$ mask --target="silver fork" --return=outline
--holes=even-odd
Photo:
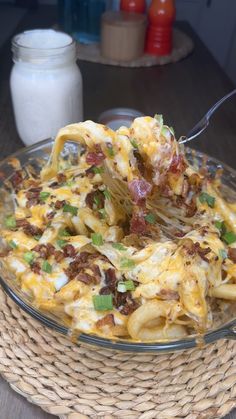
[[[190,141],[195,138],[199,135],[206,129],[209,124],[209,121],[214,112],[221,106],[221,104],[231,97],[236,93],[236,89],[235,89],[229,93],[222,98],[212,106],[200,121],[188,132],[187,136],[184,136],[180,138],[179,143],[182,144]]]

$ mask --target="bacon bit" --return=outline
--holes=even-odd
[[[109,268],[109,269],[105,271],[105,281],[106,285],[111,289],[109,290],[115,290],[116,288],[116,283],[117,281],[115,269],[111,268]]]
[[[49,187],[54,189],[58,188],[58,182],[55,181],[53,182],[49,185]]]
[[[62,251],[56,250],[54,254],[54,255],[56,262],[59,262],[63,260],[64,258],[64,253]]]
[[[111,294],[111,288],[110,290],[109,286],[104,286],[106,287],[102,287],[99,292],[100,295],[107,295]]]
[[[37,198],[30,198],[26,203],[26,207],[28,208],[32,208],[30,207],[35,206],[39,204],[40,202],[41,201]]]
[[[72,257],[72,258],[76,256],[76,250],[73,245],[69,244],[65,245],[63,248],[63,252],[65,257]]]
[[[47,259],[48,255],[48,252],[47,245],[43,244],[40,244],[36,245],[33,249],[33,251],[37,252],[38,254],[39,252],[40,257],[44,259]]]
[[[101,209],[104,208],[105,197],[103,193],[99,190],[95,190],[97,191],[93,191],[88,194],[87,193],[86,199],[85,201],[87,206],[91,209],[93,209],[94,204],[96,205],[97,209]],[[97,200],[98,204],[95,203],[95,200]]]
[[[86,161],[88,164],[95,165],[100,165],[106,157],[102,151],[100,145],[97,144],[95,147],[96,152],[88,152],[86,156]]]
[[[89,179],[92,179],[95,175],[95,174],[94,170],[93,170],[95,166],[93,166],[91,167],[85,171],[86,174]]]
[[[179,295],[178,292],[168,289],[161,289],[159,294],[162,299],[167,300],[177,300],[179,299]]]
[[[147,232],[148,228],[148,226],[145,220],[144,215],[144,214],[140,212],[141,213],[134,212],[132,215],[132,217],[130,223],[130,233],[139,234],[144,234]]]
[[[139,304],[129,296],[126,301],[126,302],[123,307],[120,311],[121,314],[125,315],[129,315],[135,311],[139,306]]]
[[[58,173],[57,175],[57,179],[59,184],[66,182],[67,180],[66,176],[62,173]]]
[[[101,328],[105,326],[109,326],[111,327],[115,326],[114,315],[112,314],[107,314],[107,315],[100,319],[96,322],[96,326],[99,328]]]
[[[12,249],[8,248],[3,249],[0,253],[0,257],[4,257],[7,256]]]
[[[66,201],[64,200],[59,201],[61,200],[57,200],[54,205],[54,207],[58,210],[62,208],[66,203]]]
[[[149,183],[144,179],[135,179],[127,184],[131,195],[132,200],[137,204],[139,204],[143,202],[146,198],[149,193],[150,193],[152,189],[152,185]]]
[[[211,252],[211,251],[210,247],[204,248],[199,247],[198,252],[199,255],[204,261],[209,262],[209,259],[207,258],[206,257],[207,254]]]
[[[55,250],[56,250],[54,246],[55,245],[53,245],[50,243],[48,243],[47,246],[48,255],[51,256],[49,255],[54,255],[55,254]]]
[[[93,283],[94,281],[93,277],[90,275],[86,273],[81,272],[81,273],[78,274],[80,275],[77,275],[76,279],[79,281],[89,285]]]
[[[39,263],[37,262],[33,262],[30,267],[33,272],[37,274],[40,274],[40,268],[41,270]]]
[[[229,248],[228,251],[228,255],[229,259],[231,259],[235,264],[236,262],[236,248]]]
[[[186,206],[186,217],[188,217],[189,218],[194,216],[197,210],[196,200],[197,199],[193,198],[190,203]]]
[[[169,170],[171,173],[178,174],[183,173],[187,166],[187,165],[182,154],[178,155],[175,154],[172,159],[171,166],[170,164]]]
[[[39,193],[42,189],[42,187],[38,186],[34,187],[31,187],[28,191],[28,192],[33,193]]]
[[[16,170],[10,180],[14,189],[18,190],[23,180],[22,172],[21,170],[17,170],[17,172]]]
[[[96,284],[100,283],[101,278],[101,274],[100,269],[98,265],[95,264],[90,267],[90,268],[92,271],[94,275],[94,281]]]
[[[43,233],[42,229],[29,223],[26,219],[20,219],[16,220],[16,227],[22,227],[23,230],[25,234],[31,236],[35,236],[40,235],[40,237]]]
[[[55,211],[51,211],[51,212],[47,214],[47,219],[49,220],[53,219],[56,213]]]

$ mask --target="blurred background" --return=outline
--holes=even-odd
[[[192,27],[202,40],[232,81],[236,84],[236,0],[176,0],[176,21],[188,21]],[[0,0],[0,46],[4,43],[26,13],[29,8],[36,8],[43,5],[59,6],[55,11],[55,23],[60,21],[63,7],[67,9],[71,3],[79,11],[83,2],[78,0],[7,0]],[[114,0],[101,2],[92,0],[90,3],[99,12],[99,8],[111,8],[115,10],[119,9],[119,0]],[[81,20],[85,17],[81,14],[80,19],[80,29],[83,29],[83,22],[81,25]],[[65,26],[70,26],[69,18]],[[151,1],[147,0],[147,7]],[[106,6],[101,6],[102,2]],[[95,24],[95,33],[96,31],[96,22]]]

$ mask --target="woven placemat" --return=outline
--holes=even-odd
[[[169,63],[177,62],[187,56],[194,49],[194,44],[191,38],[179,29],[173,28],[173,47],[172,52],[170,55],[159,57],[153,56],[146,54],[139,58],[133,61],[129,62],[116,61],[114,60],[105,58],[101,56],[99,44],[95,43],[90,45],[78,43],[77,52],[77,59],[98,63],[116,66],[129,67],[148,67],[156,65],[163,65]]]
[[[42,326],[23,312],[0,290],[0,372],[14,390],[49,413],[57,415],[62,419],[79,419],[92,418],[157,419],[182,418],[193,419],[220,418],[227,414],[236,404],[236,342],[222,340],[203,349],[196,349],[178,353],[158,355],[125,353],[75,344],[68,339]]]

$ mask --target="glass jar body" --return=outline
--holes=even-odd
[[[37,49],[32,50],[32,55],[30,50],[21,52],[20,48],[15,52],[14,59],[15,63],[12,69],[10,80],[10,85],[14,112],[17,129],[20,137],[27,146],[44,139],[55,136],[60,128],[68,124],[83,121],[82,77],[79,69],[75,61],[75,52],[71,49],[69,52],[65,46],[64,51],[53,49],[51,54],[50,49],[37,51]]]

